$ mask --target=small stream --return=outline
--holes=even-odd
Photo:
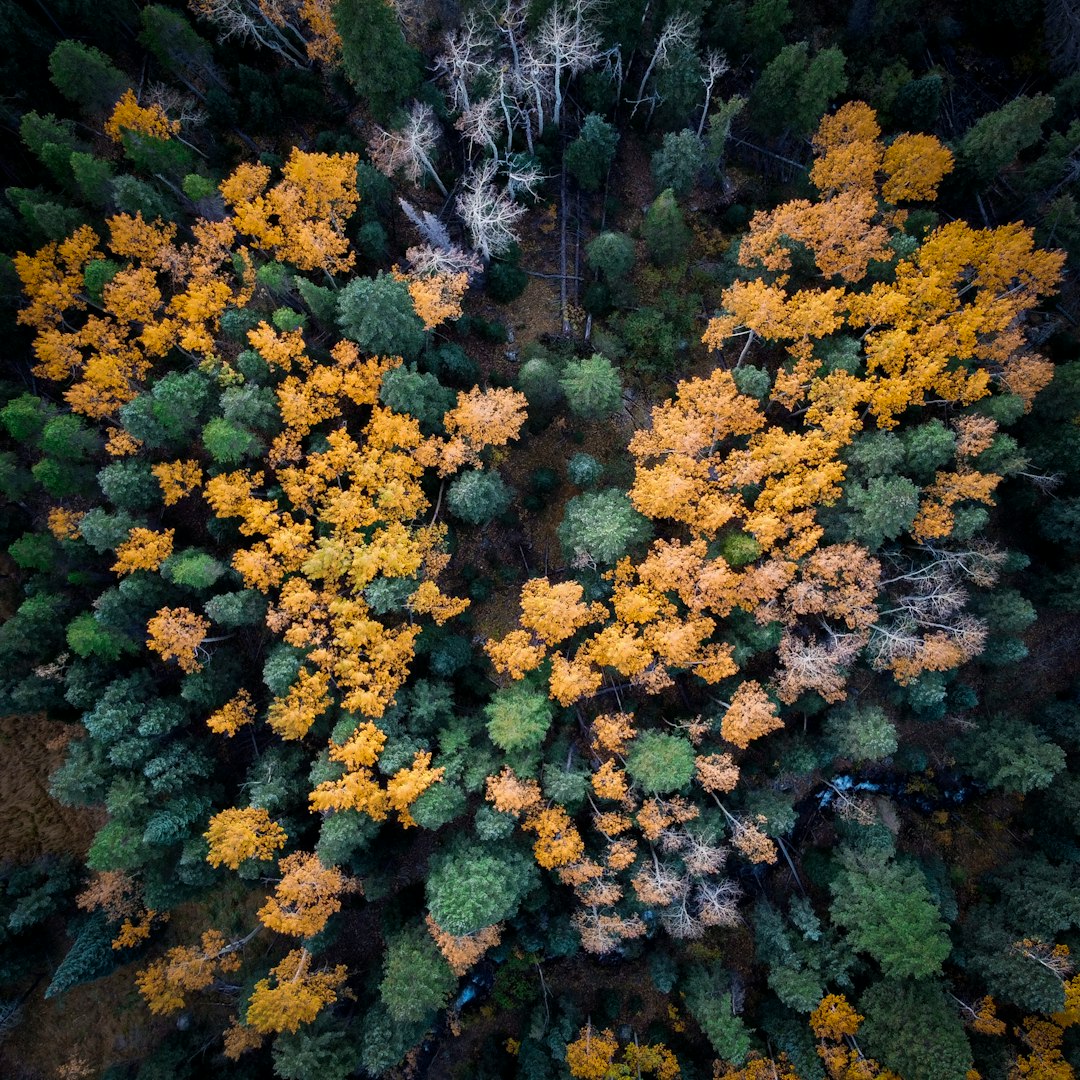
[[[837,794],[866,793],[887,795],[899,803],[912,807],[924,813],[928,813],[961,805],[982,792],[982,788],[968,778],[951,774],[944,774],[935,778],[933,783],[934,791],[912,790],[910,777],[875,780],[861,780],[849,773],[836,778],[815,796],[820,808],[826,808],[836,800]]]

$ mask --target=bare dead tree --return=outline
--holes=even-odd
[[[256,0],[192,0],[193,11],[215,24],[219,32],[219,40],[225,41],[231,38],[249,42],[274,52],[295,67],[308,67],[309,63],[306,51],[307,41],[299,25],[292,16],[292,9],[281,3],[260,3]]]
[[[197,97],[192,94],[186,94],[174,87],[163,83],[152,83],[143,96],[143,103],[148,106],[157,106],[163,110],[171,120],[179,121],[184,129],[199,127],[207,122],[208,114],[201,106]]]
[[[646,88],[658,65],[662,65],[668,58],[671,52],[678,48],[687,48],[692,46],[697,35],[697,20],[687,13],[676,13],[666,21],[656,41],[652,55],[640,82],[636,98],[628,103],[633,105],[631,116],[635,115],[639,106],[649,101],[654,109],[656,102],[655,92],[646,97]]]
[[[474,247],[485,260],[504,251],[518,239],[514,226],[526,211],[524,207],[515,203],[506,192],[498,189],[494,184],[498,166],[494,159],[488,159],[480,166],[465,177],[462,190],[456,201],[456,207],[470,234]]]
[[[470,158],[472,148],[483,146],[489,150],[492,156],[498,157],[497,137],[501,130],[504,120],[495,97],[482,98],[462,112],[455,126],[470,146]]]
[[[414,183],[418,183],[425,173],[431,176],[442,195],[448,197],[449,193],[440,179],[431,159],[437,145],[439,130],[433,111],[428,104],[413,101],[407,122],[400,130],[386,131],[379,128],[371,143],[370,150],[373,161],[379,171],[392,178],[400,173]]]
[[[447,85],[452,110],[464,113],[471,108],[469,89],[471,84],[491,67],[493,41],[474,13],[470,12],[466,17],[461,28],[447,36],[445,44],[446,49],[435,61],[436,72],[444,78]]]
[[[508,193],[512,198],[516,198],[522,193],[526,193],[531,198],[535,198],[537,193],[536,188],[547,177],[542,172],[538,163],[531,155],[517,154],[509,154],[504,161]]]
[[[1045,34],[1047,49],[1057,70],[1064,72],[1075,70],[1080,61],[1080,4],[1075,0],[1046,0],[1045,9]]]
[[[716,82],[721,77],[729,70],[729,65],[724,54],[711,49],[706,55],[706,66],[702,77],[705,88],[705,98],[702,112],[696,133],[701,139],[709,113],[712,93]]]
[[[562,3],[553,3],[542,20],[536,37],[537,55],[548,75],[554,102],[552,120],[557,128],[561,123],[564,76],[572,76],[593,66],[598,62],[602,52],[599,34],[590,20],[596,10],[594,0],[568,0]]]
[[[405,215],[416,228],[425,242],[407,249],[406,257],[414,273],[421,274],[447,273],[454,274],[465,272],[471,278],[477,276],[482,270],[482,264],[475,254],[464,250],[453,242],[444,224],[433,214],[427,211],[420,212],[407,200],[399,198],[399,203]]]
[[[729,879],[702,881],[696,887],[694,898],[698,909],[698,918],[704,926],[734,927],[741,922],[738,904],[743,892],[736,883]]]

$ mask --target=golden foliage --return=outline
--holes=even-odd
[[[754,1051],[741,1068],[718,1060],[714,1065],[713,1080],[801,1080],[785,1054],[780,1054],[778,1058],[764,1058]]]
[[[628,790],[628,784],[625,771],[617,768],[612,760],[607,760],[592,774],[591,781],[594,792],[601,798],[621,801],[626,798]]]
[[[576,1039],[566,1045],[566,1062],[571,1076],[578,1080],[613,1080],[616,1076],[639,1077],[651,1074],[659,1080],[677,1080],[681,1071],[675,1055],[663,1044],[641,1045],[635,1040],[624,1047],[621,1061],[615,1062],[619,1051],[619,1044],[610,1028],[600,1031],[593,1029],[591,1024],[580,1030]]]
[[[130,530],[128,539],[117,548],[117,562],[111,567],[120,577],[139,570],[156,570],[172,554],[174,530],[170,529],[161,532],[135,527]]]
[[[165,506],[171,506],[200,486],[203,478],[202,468],[196,460],[178,460],[171,462],[165,462],[154,465],[151,470],[157,479],[162,490]]]
[[[732,844],[749,862],[772,864],[777,860],[778,855],[775,843],[754,823],[739,820],[733,828]],[[758,823],[763,825],[764,819],[759,817]]]
[[[356,883],[348,881],[337,867],[325,868],[315,853],[296,852],[280,860],[281,877],[272,895],[258,913],[260,921],[269,929],[281,933],[304,938],[313,936],[322,930],[331,916],[341,909],[340,894],[356,889]]]
[[[192,673],[201,670],[202,665],[196,660],[198,650],[210,627],[209,620],[184,607],[174,608],[161,608],[148,622],[148,647],[159,654],[164,660],[175,659],[183,672]]]
[[[1018,1057],[1010,1069],[1009,1080],[1019,1080],[1024,1077],[1033,1080],[1073,1080],[1075,1073],[1061,1053],[1063,1032],[1062,1027],[1038,1017],[1030,1016],[1024,1018],[1022,1029],[1016,1029],[1016,1033],[1028,1046],[1030,1053]]]
[[[987,995],[977,1001],[972,1026],[976,1032],[986,1035],[1000,1035],[1005,1033],[1006,1027],[1005,1023],[996,1017],[996,1004],[991,996]]]
[[[130,456],[136,453],[143,446],[142,442],[123,429],[119,428],[110,428],[105,447],[106,451],[110,456],[119,457]]]
[[[162,108],[156,104],[146,107],[139,106],[134,90],[128,88],[118,101],[105,125],[105,133],[115,142],[121,142],[125,131],[164,141],[179,133],[181,125],[179,121],[170,120]]]
[[[274,700],[267,713],[267,721],[270,727],[285,740],[297,740],[303,738],[312,725],[330,706],[331,700],[328,692],[330,684],[329,676],[321,671],[311,672],[303,667],[299,672],[297,678],[285,696]]]
[[[504,766],[499,776],[489,776],[486,781],[486,797],[494,806],[497,811],[517,815],[534,810],[541,804],[541,792],[539,784],[534,780],[519,780],[509,766]]]
[[[204,836],[208,844],[207,862],[212,866],[217,867],[223,864],[233,870],[237,870],[242,862],[248,859],[268,860],[274,857],[274,853],[283,846],[288,838],[284,829],[272,819],[264,808],[249,807],[241,809],[229,809],[219,812],[210,819],[209,827]]]
[[[814,1035],[819,1039],[838,1041],[845,1037],[854,1036],[858,1031],[864,1017],[856,1012],[843,995],[832,994],[825,996],[811,1014],[809,1022]]]
[[[633,718],[632,714],[617,713],[597,715],[592,722],[593,739],[591,744],[594,751],[621,754],[625,753],[627,743],[637,734],[632,722]]]
[[[724,793],[732,791],[737,786],[740,771],[730,754],[699,755],[695,760],[696,777],[706,791],[713,793]]]
[[[721,733],[726,740],[741,749],[746,749],[750,742],[782,727],[783,723],[777,713],[777,707],[770,699],[759,683],[753,680],[747,680],[739,685],[721,721]]]
[[[264,1040],[264,1036],[253,1028],[245,1024],[241,1024],[234,1018],[223,1034],[224,1054],[228,1060],[237,1060],[243,1053],[260,1047]]]
[[[233,737],[241,727],[254,722],[255,716],[255,708],[249,692],[245,689],[240,689],[236,695],[207,718],[207,726],[215,733]]]
[[[428,751],[420,751],[415,754],[413,762],[409,767],[400,770],[390,777],[387,783],[387,799],[389,806],[397,812],[401,824],[407,828],[416,824],[408,809],[424,791],[442,779],[445,774],[445,767],[431,768],[432,754]]]
[[[227,945],[225,937],[217,930],[204,931],[199,947],[174,947],[162,958],[153,962],[137,974],[136,982],[151,1012],[156,1015],[176,1012],[184,1007],[189,995],[209,987],[219,975],[236,971],[241,963],[235,947]]]
[[[904,201],[930,201],[935,199],[939,183],[954,167],[953,153],[933,136],[919,133],[905,134],[896,137],[884,152],[883,167],[887,177],[880,192],[885,200],[893,204]]]
[[[270,169],[263,165],[242,164],[220,186],[221,195],[232,209],[236,230],[251,237],[256,248],[271,252],[280,261],[291,263],[303,270],[323,270],[332,274],[350,270],[354,261],[345,232],[345,226],[360,202],[355,180],[359,155],[306,153],[294,147],[282,171],[283,179],[270,188]]]
[[[135,915],[141,910],[136,882],[122,870],[94,871],[86,888],[76,896],[76,902],[79,908],[87,911],[102,910],[111,922],[116,922]]]
[[[115,950],[134,947],[149,938],[153,922],[158,913],[155,909],[147,909],[141,916],[133,922],[130,918],[125,918],[116,937],[111,943],[111,947]],[[168,918],[167,914],[160,917],[164,920]]]
[[[247,1007],[246,1023],[259,1033],[295,1032],[302,1025],[313,1021],[323,1007],[337,1000],[339,989],[348,974],[343,964],[317,973],[310,970],[311,956],[306,949],[297,949],[289,953],[271,972],[272,979],[263,979],[256,983]]]
[[[306,24],[311,36],[307,39],[306,48],[309,59],[332,66],[340,61],[342,46],[341,38],[333,19],[333,5],[331,0],[301,0],[299,7],[300,15]]]
[[[48,512],[47,526],[51,534],[58,540],[72,540],[79,536],[79,523],[84,515],[80,512],[60,507],[54,507]]]
[[[523,828],[536,833],[537,837],[534,846],[534,853],[539,866],[550,869],[566,866],[579,860],[584,853],[584,843],[570,816],[560,805],[542,809],[527,818]]]
[[[590,1026],[579,1032],[578,1038],[566,1045],[566,1062],[572,1076],[579,1080],[605,1080],[619,1049],[619,1044],[611,1030],[595,1031]]]
[[[430,330],[444,322],[459,319],[462,313],[462,301],[468,286],[468,275],[463,272],[458,274],[444,273],[408,277],[407,286],[416,313],[421,319],[426,330]]]

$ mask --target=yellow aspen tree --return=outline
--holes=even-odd
[[[206,989],[221,975],[238,971],[241,961],[236,948],[228,943],[220,931],[210,930],[203,933],[199,947],[180,946],[170,949],[164,957],[153,962],[137,974],[136,982],[151,1012],[156,1015],[176,1012],[184,1007],[190,994]]]
[[[752,741],[782,727],[783,723],[777,713],[777,708],[756,680],[747,680],[740,684],[727,708],[721,721],[721,733],[726,740],[741,749],[746,749]]]
[[[204,835],[209,847],[207,859],[211,866],[217,867],[223,864],[232,870],[238,869],[241,863],[248,859],[269,860],[284,845],[288,838],[284,829],[272,819],[264,808],[249,807],[240,809],[230,809],[219,812],[210,819],[208,830]]]
[[[175,659],[183,672],[192,673],[201,670],[202,665],[197,658],[198,650],[210,627],[209,620],[184,607],[174,608],[161,608],[148,622],[148,647],[161,655],[164,660]]]
[[[307,950],[302,948],[291,951],[271,972],[271,977],[257,981],[246,1009],[246,1024],[258,1032],[264,1034],[297,1031],[301,1025],[311,1023],[323,1008],[337,1000],[340,989],[346,978],[347,971],[344,965],[320,971],[311,970],[312,956]]]
[[[178,461],[160,463],[150,467],[162,490],[165,505],[169,507],[201,486],[204,471],[196,460],[176,460]]]
[[[170,120],[162,108],[157,104],[146,107],[140,106],[133,90],[128,88],[118,101],[105,125],[105,133],[115,142],[121,142],[125,130],[160,140],[167,140],[180,131],[180,122]]]
[[[245,689],[240,689],[237,694],[208,717],[207,724],[210,730],[217,734],[223,734],[231,738],[245,725],[253,723],[255,719],[255,708],[249,692]]]
[[[117,549],[117,562],[111,567],[120,577],[138,570],[157,570],[172,553],[173,547],[174,530],[170,529],[159,532],[139,527],[130,530],[128,538]]]
[[[318,856],[312,853],[296,852],[281,860],[280,867],[282,875],[272,895],[258,913],[262,925],[276,932],[304,938],[313,936],[322,930],[331,916],[341,909],[341,893],[352,891],[358,886],[346,878],[337,867],[324,867]]]

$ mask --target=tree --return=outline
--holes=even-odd
[[[243,809],[233,809],[220,812],[210,820],[208,831],[204,835],[210,848],[206,860],[213,866],[225,865],[235,871],[243,861],[251,858],[266,860],[272,858],[275,851],[285,845],[287,835],[280,825],[272,820],[265,809],[250,807]]]
[[[115,67],[107,56],[96,48],[66,39],[58,44],[49,56],[49,73],[54,86],[69,100],[90,112],[101,114],[110,110],[128,84],[128,78]]]
[[[337,867],[324,867],[316,853],[295,852],[281,860],[279,869],[282,875],[272,895],[258,913],[263,925],[276,932],[304,938],[312,937],[323,929],[331,916],[341,909],[340,895],[355,889],[355,883],[348,881]]]
[[[356,210],[360,199],[356,184],[359,155],[307,153],[294,147],[282,170],[282,180],[268,188],[272,171],[265,165],[241,164],[218,188],[226,204],[233,209],[236,229],[251,236],[257,248],[271,252],[279,261],[288,261],[303,270],[322,270],[328,274],[346,271],[355,261],[344,232],[349,219]]]
[[[406,123],[400,128],[388,132],[379,130],[370,150],[372,159],[380,171],[392,179],[400,173],[413,183],[419,183],[425,174],[431,178],[446,199],[448,194],[433,163],[438,137],[438,130],[434,114],[430,106],[420,102],[413,102]]]
[[[462,183],[462,189],[456,200],[456,208],[469,232],[474,248],[484,260],[501,255],[510,249],[519,239],[515,224],[526,212],[526,206],[515,203],[508,193],[497,188],[494,183],[498,166],[494,159],[486,159],[481,165],[467,174]]]
[[[544,740],[554,715],[552,704],[545,694],[520,681],[507,688],[497,690],[485,710],[488,732],[492,741],[503,750],[509,752],[539,747]]]
[[[566,364],[559,383],[571,409],[576,415],[585,419],[604,419],[618,411],[622,405],[622,386],[619,373],[607,358],[597,353],[586,359],[572,360]]]
[[[860,1045],[864,1051],[907,1080],[952,1080],[966,1075],[973,1065],[970,1046],[956,1009],[942,986],[931,980],[903,981],[886,980],[874,984],[859,998],[859,1005],[867,1017],[859,1032]],[[925,1053],[925,1047],[933,1047],[933,1053]]]
[[[415,360],[427,340],[423,322],[416,313],[406,282],[380,271],[376,278],[355,278],[340,291],[338,299],[339,322],[343,333],[348,339],[357,343],[364,352],[381,356],[401,356],[408,360]]]
[[[864,484],[848,484],[845,489],[844,505],[850,512],[847,524],[848,535],[871,551],[877,551],[888,540],[895,540],[904,532],[910,531],[919,511],[919,490],[908,478],[894,475],[887,477],[873,477]]]
[[[74,937],[72,944],[54,974],[44,994],[45,998],[52,998],[75,986],[94,980],[108,973],[118,962],[119,958],[111,943],[114,936],[114,931],[104,912],[95,912],[82,923]]]
[[[356,1048],[348,1032],[337,1030],[299,1030],[295,1033],[282,1033],[273,1041],[273,1074],[281,1080],[306,1080],[316,1075],[323,1080],[346,1080],[355,1069]]]
[[[619,138],[618,130],[596,113],[590,113],[585,118],[577,138],[567,146],[564,158],[566,167],[584,191],[597,192],[603,184],[614,157]]]
[[[840,755],[856,762],[879,761],[895,752],[898,745],[896,728],[884,710],[875,706],[860,707],[847,703],[829,711],[825,724],[826,734],[833,740]]]
[[[535,413],[545,412],[554,408],[562,398],[562,392],[557,371],[550,361],[543,357],[535,357],[523,363],[517,374],[516,385],[525,394],[531,410]]]
[[[457,980],[443,956],[428,933],[422,927],[410,926],[393,935],[388,941],[383,967],[383,977],[379,987],[381,1000],[397,1023],[428,1023],[435,1011],[444,1007],[457,984]]]
[[[721,733],[725,739],[741,749],[746,749],[750,742],[783,726],[775,706],[758,682],[749,679],[739,685],[721,720]]]
[[[455,400],[454,392],[441,385],[433,374],[417,372],[412,366],[401,365],[393,368],[384,374],[379,394],[380,401],[396,413],[414,415],[425,430],[432,431],[440,429],[445,415]]]
[[[425,884],[429,911],[438,928],[457,937],[472,935],[514,916],[523,900],[538,883],[534,860],[516,850],[461,842],[434,859]]]
[[[1043,126],[1054,110],[1054,99],[1041,93],[1032,97],[1019,96],[998,110],[982,115],[965,133],[958,146],[958,158],[965,171],[980,185],[987,185],[1024,150],[1033,145],[1040,139]]]
[[[960,741],[958,748],[958,763],[976,779],[992,787],[1025,795],[1032,791],[1050,786],[1066,767],[1066,755],[1058,745],[1047,738],[1032,724],[1010,717],[996,717],[979,727],[979,731]]]
[[[202,430],[202,443],[216,463],[228,466],[237,465],[246,458],[256,455],[262,448],[262,443],[252,432],[242,425],[222,417],[213,417]]]
[[[642,233],[650,257],[661,266],[668,266],[679,262],[686,256],[691,240],[691,235],[672,190],[663,190],[646,212]]]
[[[844,91],[847,81],[844,73],[845,57],[836,47],[821,50],[811,59],[808,45],[806,41],[784,47],[763,70],[750,97],[750,114],[756,127],[767,135],[779,135],[787,131],[798,136],[808,135],[821,117],[831,100]]]
[[[338,0],[334,7],[334,22],[341,37],[341,65],[357,92],[369,105],[377,121],[385,123],[392,113],[417,92],[421,80],[422,64],[420,54],[407,43],[393,12],[377,0]]]
[[[725,972],[717,967],[710,969],[697,964],[683,980],[684,994],[688,1011],[704,1032],[714,1051],[720,1059],[738,1065],[745,1061],[751,1049],[750,1033],[741,1017],[735,1014],[732,995]]]
[[[164,660],[176,659],[181,669],[188,673],[200,671],[202,664],[196,659],[202,642],[210,627],[209,621],[186,608],[163,608],[148,622],[148,647],[161,655]]]
[[[465,471],[451,483],[447,493],[447,506],[451,513],[469,524],[484,525],[506,512],[512,500],[512,493],[496,471],[474,469]]]
[[[645,541],[652,534],[648,521],[634,509],[628,497],[616,488],[577,496],[568,500],[558,532],[565,558],[574,565],[614,564],[634,546]]]
[[[652,157],[652,171],[654,182],[660,191],[671,190],[676,197],[685,197],[694,186],[704,163],[704,146],[699,135],[689,128],[677,133],[671,132],[665,134],[662,146]]]
[[[567,478],[576,486],[582,488],[591,488],[598,484],[603,474],[603,467],[597,459],[588,454],[578,453],[571,457],[566,466]]]
[[[273,979],[265,978],[256,983],[247,1006],[245,1021],[258,1032],[296,1032],[302,1024],[311,1023],[323,1008],[337,999],[339,988],[347,976],[344,965],[320,971],[311,971],[312,955],[305,949],[297,949],[290,952],[270,973]]]
[[[635,251],[632,239],[625,233],[607,231],[597,235],[586,247],[586,256],[589,266],[610,284],[619,283],[626,279],[633,268],[635,260]]]
[[[695,760],[693,747],[687,740],[667,733],[652,731],[644,731],[633,740],[626,764],[627,771],[637,785],[649,794],[667,794],[685,788],[694,774]]]
[[[136,975],[136,982],[151,1012],[155,1014],[170,1014],[184,1008],[188,997],[211,986],[219,975],[237,971],[241,964],[237,943],[230,944],[218,930],[205,931],[198,946],[178,946],[169,950],[163,958],[154,961]]]
[[[869,953],[880,965],[886,978],[924,978],[938,973],[950,950],[945,924],[920,871],[895,861],[886,861],[879,856],[859,856],[845,852],[841,859],[843,868],[830,886],[833,896],[831,914],[834,922],[848,931],[848,940],[856,951]]]

